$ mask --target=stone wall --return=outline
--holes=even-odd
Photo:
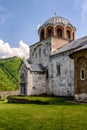
[[[76,100],[84,100],[85,101],[86,100],[87,102],[87,50],[82,50],[80,51],[73,54],[73,55],[75,66],[75,96]],[[81,72],[82,68],[85,72],[85,75],[83,76],[85,76],[83,80],[81,77]]]
[[[35,92],[35,90],[31,92],[33,93],[38,94],[40,87],[39,89],[40,84],[40,81],[42,85],[45,83],[46,91],[46,93],[50,95],[52,94],[58,96],[73,96],[74,94],[74,64],[73,60],[69,58],[70,51],[59,54],[51,56],[51,58],[50,59],[50,55],[53,50],[52,51],[53,47],[53,44],[55,44],[54,47],[54,49],[58,49],[56,48],[61,45],[62,47],[62,45],[67,43],[67,41],[63,40],[61,41],[60,39],[56,38],[54,38],[52,37],[49,42],[50,43],[51,43],[51,47],[50,48],[50,44],[47,47],[40,43],[32,45],[30,51],[31,49],[31,58],[30,58],[32,63],[34,64],[38,64],[40,63],[48,69],[48,78],[44,77],[42,80],[42,82],[37,79],[39,79],[39,74],[33,74],[33,78],[32,83],[36,84],[38,92],[37,90],[36,93]],[[57,65],[60,65],[60,75],[57,75]],[[46,47],[47,55],[48,56],[44,55],[43,56],[43,51],[45,48]],[[39,50],[41,47],[41,57],[37,56],[36,58],[36,52],[39,56]],[[44,41],[41,42],[44,42],[47,46],[48,44],[48,43],[45,39]],[[33,86],[35,87],[33,84],[32,86],[30,89],[34,87]],[[33,56],[32,54],[33,52]],[[45,82],[43,82],[44,80]]]
[[[4,99],[8,97],[8,96],[15,95],[19,95],[19,91],[3,91],[5,92],[0,92],[1,99]]]
[[[50,46],[51,42],[51,39],[50,38],[41,42],[39,42],[31,46],[30,47],[30,59],[31,63],[36,64],[43,64],[43,66],[47,66],[49,61],[49,56],[51,53],[51,44]]]
[[[28,86],[28,95],[41,95],[46,93],[46,89],[45,88],[46,87],[46,75],[38,72],[31,72],[31,75],[32,75],[32,83],[31,86]],[[30,79],[29,79],[30,80]],[[31,81],[30,81],[31,82]]]
[[[28,77],[27,79],[28,75],[28,72],[27,74],[28,70],[25,64],[24,65],[24,61],[21,65],[20,72],[19,70],[20,76],[19,83],[20,81],[19,90],[19,95],[26,95],[27,93],[27,84],[28,82],[27,81]]]
[[[52,56],[51,58],[51,62],[49,68],[49,86],[48,93],[51,94],[59,96],[73,96],[74,94],[74,63],[72,59],[70,59],[68,55],[69,55],[69,52],[65,52],[65,53],[57,55]],[[57,65],[60,65],[60,74],[58,74]]]
[[[42,64],[48,71],[47,73],[37,72],[31,72],[28,68],[27,70],[27,74],[26,79],[27,83],[26,88],[26,95],[34,95],[47,94],[51,95],[52,94],[56,96],[73,96],[74,94],[74,64],[73,60],[69,58],[70,51],[69,53],[69,51],[59,54],[54,55],[50,55],[52,51],[52,47],[54,43],[55,44],[55,48],[59,43],[56,40],[58,39],[55,39],[52,41],[53,38],[48,38],[50,39],[44,40],[41,42],[39,42],[31,46],[30,47],[30,60],[31,64]],[[21,73],[23,72],[23,69],[26,73],[26,67],[23,67],[22,66],[20,74]],[[58,74],[58,70],[57,65],[61,66],[60,67],[60,74]],[[63,42],[65,42],[64,40]]]

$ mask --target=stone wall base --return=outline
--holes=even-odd
[[[19,91],[2,91],[4,92],[0,92],[1,99],[4,99],[8,97],[8,96],[15,95],[19,95]]]
[[[87,102],[87,94],[86,93],[82,93],[80,94],[75,94],[75,99],[76,101]]]

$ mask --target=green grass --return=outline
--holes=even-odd
[[[65,101],[65,98],[47,97],[36,97],[36,99],[43,101],[48,101],[52,104],[47,105],[31,104],[8,104],[8,103],[4,101],[5,102],[0,102],[0,130],[87,130],[87,105],[85,104],[75,104],[63,102]],[[30,97],[30,100],[35,100],[35,97]],[[53,102],[54,99],[54,104]],[[29,98],[28,96],[27,98]]]
[[[48,96],[10,96],[13,100],[14,98],[19,99],[26,99],[30,101],[31,104],[31,101],[40,101],[40,105],[42,101],[42,103],[50,104],[53,104],[58,105],[64,103],[62,104],[66,104],[65,100],[73,100],[73,98],[72,97],[68,98],[70,97],[61,98]],[[39,104],[39,102],[35,102],[38,104]]]

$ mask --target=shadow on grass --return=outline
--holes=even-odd
[[[26,97],[22,96],[10,96],[7,98],[8,102],[8,103],[23,104],[30,104],[45,105],[78,105],[81,103],[74,102],[74,98],[72,97],[60,97],[46,96],[24,96]]]

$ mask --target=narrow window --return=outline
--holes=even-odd
[[[57,70],[57,75],[60,75],[60,64],[57,64],[56,68]]]
[[[57,35],[58,37],[62,37],[62,30],[61,29],[57,29]]]
[[[67,33],[67,39],[70,39],[70,31],[68,29],[66,33]]]
[[[35,53],[36,59],[37,57],[37,53]]]
[[[49,76],[48,71],[47,69],[46,75],[46,79],[48,79]]]
[[[41,40],[45,39],[44,38],[44,32],[45,31],[41,32]]]
[[[39,50],[39,56],[41,59],[41,47]]]
[[[74,39],[74,32],[73,34],[73,41]]]
[[[52,30],[50,28],[48,31],[48,37],[51,37],[52,35]]]
[[[80,78],[81,80],[85,80],[85,69],[81,69],[80,74]]]
[[[43,49],[43,53],[45,57],[46,55],[46,49]]]

